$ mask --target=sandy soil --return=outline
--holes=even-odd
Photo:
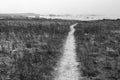
[[[63,55],[60,60],[59,63],[57,70],[58,69],[57,75],[54,80],[79,80],[79,75],[80,75],[77,67],[79,64],[76,60],[76,54],[75,47],[76,49],[75,42],[74,33],[75,31],[74,26],[78,25],[77,24],[73,24],[75,25],[70,26],[71,31],[70,31],[64,46],[64,50]]]

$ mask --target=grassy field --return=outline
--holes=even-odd
[[[120,20],[99,20],[97,21],[87,21],[79,22],[79,23],[76,27],[75,37],[76,39],[77,49],[76,49],[78,57],[77,60],[81,63],[79,68],[82,73],[82,76],[86,78],[88,80],[120,80]]]
[[[55,20],[47,19],[2,19],[4,20],[0,20],[0,80],[53,80],[53,76],[52,72],[53,72],[57,62],[60,58],[62,54],[63,48],[63,43],[68,35],[68,33],[70,30],[70,25],[77,22],[78,24],[75,28],[76,30],[74,34],[75,35],[76,43],[77,61],[81,64],[78,67],[80,71],[82,77],[84,77],[84,80],[119,80],[120,78],[120,20],[108,20],[86,21],[73,21],[61,20],[53,19]]]
[[[14,20],[0,20],[0,80],[52,80],[52,76],[51,72],[53,72],[54,68],[55,67],[58,60],[61,55],[62,47],[63,47],[63,43],[70,30],[69,27],[70,26],[72,22],[71,21],[61,20],[49,20],[45,19],[37,20],[21,20],[15,19],[17,20],[12,19]]]

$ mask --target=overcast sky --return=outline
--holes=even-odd
[[[0,13],[28,13],[30,12],[35,13],[48,14],[52,13],[50,14],[90,14],[107,15],[119,15],[120,17],[120,0],[0,0]]]

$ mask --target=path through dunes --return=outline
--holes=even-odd
[[[64,50],[63,55],[58,63],[59,65],[58,66],[58,70],[57,75],[54,80],[79,80],[79,75],[81,74],[79,74],[77,66],[80,64],[76,61],[76,54],[75,47],[76,49],[75,42],[74,33],[75,31],[74,26],[78,25],[77,24],[73,24],[75,25],[70,26],[71,31],[70,31],[65,43],[64,48]]]

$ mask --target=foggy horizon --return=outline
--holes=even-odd
[[[65,14],[76,15],[97,15],[112,16],[116,16],[120,17],[120,4],[119,6],[120,1],[112,0],[5,0],[3,1],[1,0],[0,10],[0,14],[8,13],[12,14],[13,13],[27,13],[44,14],[56,14],[61,15]]]

